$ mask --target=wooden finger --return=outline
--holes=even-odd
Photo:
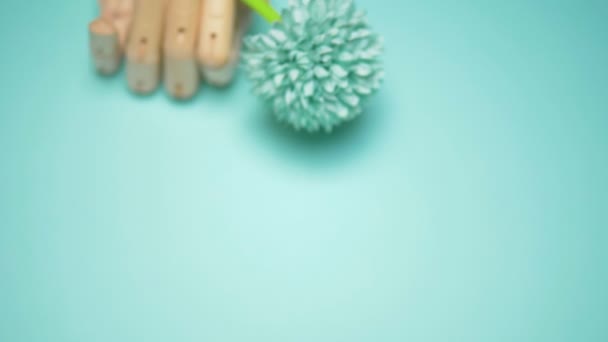
[[[237,6],[237,11],[234,33],[231,39],[231,44],[229,57],[227,63],[220,67],[209,66],[201,63],[201,71],[205,80],[211,84],[217,86],[225,86],[230,83],[234,76],[238,64],[241,46],[242,37],[247,31],[251,21],[251,12],[248,7],[240,3]]]
[[[161,53],[161,48],[163,28],[163,18],[165,7],[165,0],[136,0],[132,27],[128,38],[126,54],[127,62],[127,79],[130,89],[135,92],[141,94],[145,94],[153,92],[158,86],[160,79]]]
[[[224,66],[229,62],[233,43],[236,14],[236,0],[202,0],[201,4],[200,27],[200,32],[198,48],[198,56],[200,64],[210,67],[219,68]]]
[[[101,16],[104,19],[112,23],[118,32],[121,48],[125,46],[133,15],[134,5],[134,0],[100,0]]]
[[[105,75],[113,74],[119,69],[121,62],[127,34],[132,16],[132,4],[133,0],[99,0],[100,12],[100,17],[89,24],[89,35],[90,49],[93,62],[98,72]]]
[[[180,99],[186,99],[191,97],[196,93],[199,83],[199,77],[196,56],[196,42],[199,20],[199,16],[201,0],[172,0],[168,6],[163,49],[164,61],[164,82],[166,90],[174,97]]]
[[[89,24],[89,41],[92,60],[97,71],[103,75],[110,75],[115,73],[120,67],[121,57],[118,33],[111,23],[103,19],[98,19]]]

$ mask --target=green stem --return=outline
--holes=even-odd
[[[264,0],[240,0],[247,5],[259,14],[266,20],[271,23],[281,20],[281,16],[269,3]]]

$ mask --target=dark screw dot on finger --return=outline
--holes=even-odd
[[[140,40],[141,44],[147,44],[147,39],[146,37],[142,37]]]
[[[183,91],[183,85],[180,83],[176,83],[174,87],[175,94],[179,96],[181,96]]]
[[[211,39],[214,40],[217,38],[217,34],[216,32],[212,32],[210,35]]]
[[[178,33],[181,34],[185,34],[186,30],[186,28],[182,27],[181,26],[178,30]]]

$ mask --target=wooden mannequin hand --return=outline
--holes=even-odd
[[[89,25],[91,51],[96,69],[103,74],[113,74],[119,69],[121,58],[126,55],[127,62],[126,73],[130,89],[137,93],[144,94],[154,91],[163,76],[165,86],[170,94],[177,98],[188,98],[195,94],[200,82],[199,72],[204,80],[215,86],[223,86],[229,83],[233,77],[239,57],[241,39],[249,24],[250,12],[239,0],[99,0],[100,17]]]

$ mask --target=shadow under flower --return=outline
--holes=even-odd
[[[304,131],[297,131],[285,123],[278,122],[266,106],[260,103],[246,121],[248,131],[251,133],[252,139],[260,148],[270,152],[284,162],[301,164],[307,167],[323,169],[332,168],[343,168],[358,162],[363,162],[374,154],[374,148],[378,146],[388,123],[388,114],[386,104],[387,96],[386,91],[382,90],[370,99],[364,107],[364,112],[358,117],[335,128],[331,134],[323,131],[312,133]]]

